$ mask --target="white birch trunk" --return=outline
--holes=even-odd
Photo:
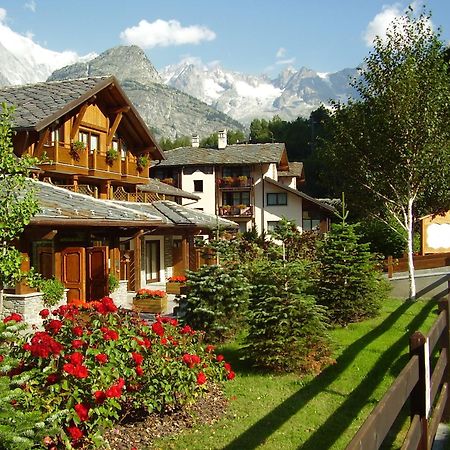
[[[416,300],[416,294],[415,275],[413,255],[413,213],[412,209],[413,205],[413,199],[408,199],[408,207],[406,220],[407,230],[407,239],[408,261],[409,289],[409,297],[412,301]]]

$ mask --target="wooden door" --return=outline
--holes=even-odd
[[[172,256],[173,276],[181,276],[185,274],[185,268],[183,262],[182,247],[182,243],[181,239],[173,239]]]
[[[61,251],[61,267],[62,281],[65,286],[65,288],[69,290],[67,294],[68,304],[75,300],[85,300],[86,298],[85,294],[86,288],[86,258],[85,249],[82,247],[69,247]]]
[[[108,294],[108,263],[107,259],[108,251],[108,246],[100,246],[96,247],[91,247],[86,249],[87,263],[87,301],[99,300]]]
[[[38,246],[36,250],[37,256],[37,260],[38,270],[42,277],[46,279],[50,279],[54,274],[53,263],[54,257],[53,252],[53,248],[50,246],[46,247],[42,246]]]

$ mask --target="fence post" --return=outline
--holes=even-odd
[[[393,258],[392,256],[388,256],[387,260],[388,278],[392,278],[393,276]]]
[[[411,420],[415,415],[419,415],[421,424],[422,432],[420,443],[417,450],[428,450],[428,431],[427,433],[428,425],[426,415],[426,383],[425,376],[426,378],[425,363],[425,349],[426,337],[421,333],[416,331],[415,333],[411,335],[409,344],[410,348],[410,356],[417,355],[419,359],[419,379],[411,394]]]
[[[450,390],[450,293],[446,299],[442,299],[439,303],[439,311],[445,311],[446,322],[446,326],[444,331],[442,335],[442,347],[446,349],[447,361],[443,379],[443,382],[448,384],[447,385]],[[450,418],[450,395],[447,398],[446,404],[443,415],[443,419],[448,422]]]

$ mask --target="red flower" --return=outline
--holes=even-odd
[[[5,323],[5,324],[10,321],[22,322],[23,318],[20,314],[14,313],[10,314],[12,315],[6,317],[3,319],[3,323]]]
[[[88,376],[88,371],[86,366],[80,365],[75,365],[71,363],[67,363],[63,365],[63,370],[73,376],[80,379],[87,378]]]
[[[134,352],[132,352],[132,357],[134,361],[137,366],[141,365],[144,359],[144,358],[141,354]]]
[[[34,357],[47,358],[51,355],[58,355],[64,347],[56,341],[46,332],[36,332],[31,340],[31,344],[28,343],[24,344],[23,349],[30,352]]]
[[[217,355],[216,359],[218,362],[222,362],[224,360],[224,356],[220,354],[218,355]]]
[[[101,404],[105,401],[107,397],[106,398],[105,392],[98,390],[94,392],[94,395],[95,401],[97,404]]]
[[[193,334],[194,332],[190,326],[189,325],[185,325],[180,331],[181,334]]]
[[[73,440],[76,441],[82,438],[83,436],[83,431],[79,428],[74,425],[75,426],[71,426],[67,427],[67,430]]]
[[[97,312],[100,314],[104,315],[110,312],[116,312],[118,308],[117,307],[114,303],[112,298],[108,297],[104,297],[100,302],[95,302],[93,305]]]
[[[57,373],[53,373],[47,376],[47,385],[51,385],[57,383],[59,380],[59,375]]]
[[[235,372],[231,371],[227,374],[227,379],[230,380],[234,379],[235,377]]]
[[[205,374],[203,372],[199,372],[197,376],[197,384],[201,385],[206,383],[207,379]]]
[[[74,408],[81,422],[82,421],[87,421],[88,419],[89,407],[90,406],[82,403],[79,403],[75,405]]]
[[[141,366],[137,366],[135,369],[136,373],[138,376],[142,376],[144,372],[142,367]]]
[[[101,364],[104,364],[108,362],[108,356],[106,354],[102,353],[95,355],[95,359]]]
[[[211,352],[216,348],[212,345],[207,345],[206,348],[206,352],[210,353]]]
[[[228,372],[232,371],[231,370],[231,365],[229,363],[225,362],[224,365],[225,370]]]
[[[47,318],[50,314],[50,311],[47,309],[42,309],[39,314],[40,314],[40,315],[43,319]]]
[[[83,328],[80,326],[76,326],[72,328],[72,331],[75,336],[80,337],[83,335]]]
[[[197,355],[192,354],[184,354],[182,358],[183,362],[191,368],[193,368],[195,364],[199,364],[201,362],[201,358]]]
[[[166,338],[161,338],[160,342],[161,342],[162,345],[167,345],[168,341]]]
[[[177,319],[171,319],[170,322],[171,325],[175,327],[178,326],[178,322]]]
[[[118,340],[119,336],[119,334],[114,330],[107,329],[106,327],[102,327],[103,335],[104,339],[107,340]]]
[[[72,341],[72,346],[74,349],[78,349],[82,347],[83,347],[84,343],[84,341],[77,339],[76,339]]]
[[[68,358],[71,364],[75,365],[79,365],[82,364],[84,357],[82,353],[78,352],[75,352],[68,356]]]
[[[163,336],[164,334],[164,329],[163,325],[159,322],[156,322],[152,324],[152,328],[153,332],[154,332],[159,336]]]
[[[3,362],[4,358],[4,356],[2,355],[0,355],[0,363]]]
[[[53,319],[45,327],[48,332],[50,332],[55,335],[59,332],[63,325],[63,324],[60,320],[54,319]]]
[[[122,394],[122,390],[125,384],[125,383],[123,378],[119,378],[119,379],[116,383],[106,390],[105,394],[107,398],[120,398]]]
[[[179,282],[181,283],[186,281],[188,279],[184,276],[171,276],[173,277],[169,277],[168,280],[170,282]]]

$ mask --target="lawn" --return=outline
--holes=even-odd
[[[330,366],[317,376],[300,377],[295,375],[273,375],[253,370],[240,359],[238,341],[219,349],[232,364],[237,375],[235,380],[226,384],[226,393],[230,401],[230,407],[225,417],[211,427],[203,426],[177,436],[157,440],[153,448],[198,450],[215,449],[239,450],[256,449],[298,449],[307,450],[344,449],[359,427],[398,374],[408,358],[408,336],[417,330],[426,332],[436,318],[437,305],[433,302],[404,303],[398,300],[390,300],[384,303],[380,317],[340,329],[334,329],[331,333],[335,346],[336,364]]]

